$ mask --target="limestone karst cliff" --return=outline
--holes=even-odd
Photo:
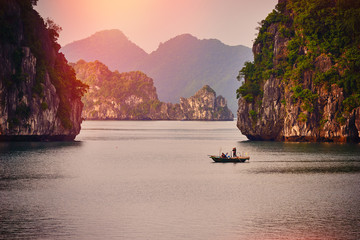
[[[232,112],[228,109],[226,99],[221,96],[217,96],[214,90],[210,86],[206,85],[199,90],[195,94],[195,95],[188,98],[180,98],[180,107],[183,113],[183,119],[188,120],[233,120],[233,116]]]
[[[56,42],[60,28],[50,20],[45,22],[33,8],[37,1],[23,0],[1,0],[0,5],[0,140],[73,140],[80,130],[82,105],[81,98],[86,86],[77,80],[73,70],[68,64],[63,54],[59,53],[60,46]]]
[[[359,142],[360,117],[360,31],[358,27],[360,23],[360,2],[352,0],[339,1],[311,0],[307,1],[293,0],[279,0],[275,10],[262,22],[256,39],[253,46],[254,62],[248,62],[240,72],[239,78],[244,78],[245,82],[238,90],[239,102],[237,126],[250,140],[305,141],[312,141]]]
[[[78,78],[90,86],[89,92],[83,96],[84,108],[82,114],[84,119],[92,120],[91,119],[104,120],[108,119],[125,120],[233,120],[233,114],[228,108],[225,99],[221,96],[216,96],[215,91],[206,85],[193,96],[189,98],[181,98],[179,103],[175,104],[171,103],[166,103],[159,101],[157,93],[153,83],[153,80],[140,71],[127,72],[123,73],[115,72],[110,71],[107,66],[98,61],[88,63],[83,60],[79,60],[76,64],[72,64],[76,72]]]

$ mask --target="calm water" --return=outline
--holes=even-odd
[[[244,239],[360,239],[360,144],[279,143],[275,142],[250,142],[235,128],[235,122],[97,121],[85,121],[76,142],[64,143],[0,143],[0,239],[196,239],[235,240]],[[229,153],[235,145],[239,151],[251,155],[250,163],[213,163],[207,154],[218,154],[220,150]]]

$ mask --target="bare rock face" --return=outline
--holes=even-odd
[[[289,90],[292,86],[286,85],[278,79],[271,78],[264,83],[264,94],[260,101],[253,103],[249,103],[241,97],[239,100],[239,104],[237,125],[241,132],[251,140],[264,140],[287,141],[295,142],[302,141],[306,141],[317,142],[321,141],[332,142],[338,142],[359,141],[360,133],[360,108],[356,108],[341,122],[339,122],[338,109],[341,109],[341,105],[344,100],[343,92],[341,88],[334,83],[329,90],[324,87],[320,88],[314,87],[313,89],[319,97],[315,103],[313,112],[308,112],[304,115],[307,119],[301,119],[303,111],[301,102],[294,103],[291,91]],[[313,87],[312,77],[310,77],[309,85]],[[326,66],[326,63],[320,63]]]
[[[80,131],[82,104],[80,97],[70,88],[66,90],[60,87],[58,78],[61,74],[53,73],[63,68],[63,73],[69,71],[71,76],[71,72],[68,68],[66,61],[61,54],[57,53],[56,47],[56,43],[52,42],[47,29],[46,29],[43,21],[32,8],[30,2],[19,4],[15,1],[3,1],[0,6],[4,11],[4,15],[11,19],[11,17],[16,16],[15,20],[9,22],[2,19],[2,26],[12,27],[12,36],[1,38],[0,44],[0,140],[5,141],[16,141],[33,140],[37,141],[58,140],[73,140]],[[37,48],[37,58],[34,53],[35,48],[28,39],[28,35],[30,30],[26,21],[30,19],[35,22],[37,31],[32,34],[38,34],[38,38],[41,39],[43,48]],[[73,79],[62,79],[71,83],[76,83],[74,74],[72,74]],[[40,54],[41,50],[48,54]],[[27,13],[27,18],[22,17]]]
[[[282,105],[281,101],[283,97],[282,88],[279,79],[271,78],[265,82],[264,89],[264,93],[262,101],[249,104],[242,98],[239,99],[239,104],[237,125],[244,135],[246,135],[251,140],[282,140],[282,134],[284,122],[285,112],[284,106]]]
[[[226,100],[221,96],[216,97],[215,91],[207,85],[206,85],[198,91],[195,95],[189,98],[180,98],[180,107],[184,115],[184,120],[233,120],[233,115],[227,107]]]

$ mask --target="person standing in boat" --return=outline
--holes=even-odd
[[[234,157],[238,156],[236,154],[236,150],[235,146],[232,150],[233,154],[233,158]]]

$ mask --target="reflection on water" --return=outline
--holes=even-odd
[[[254,173],[280,173],[285,174],[283,173],[298,174],[319,173],[359,173],[360,171],[360,163],[359,165],[355,165],[335,166],[309,166],[287,167],[276,167],[258,168],[251,171]]]
[[[360,148],[358,144],[250,142],[236,129],[235,122],[169,122],[85,121],[77,142],[31,143],[0,143],[0,239],[238,239],[360,239]],[[249,163],[229,164],[215,164],[207,155],[230,150],[235,146],[240,153],[249,154],[251,158]]]
[[[282,159],[282,156],[285,155],[289,158],[289,154],[296,154],[296,157],[303,160],[316,160],[312,157],[318,157],[318,160],[327,160],[334,159],[341,160],[338,158],[344,157],[353,156],[355,160],[359,160],[360,148],[359,144],[354,144],[350,143],[346,144],[338,143],[303,143],[281,142],[267,142],[244,141],[237,143],[241,146],[245,148],[250,148],[256,150],[256,152],[265,152],[270,155],[275,155]]]
[[[300,174],[323,173],[360,173],[360,149],[359,144],[324,143],[294,143],[264,142],[258,142],[244,141],[242,142],[238,142],[238,149],[246,149],[252,152],[252,159],[253,167],[250,172],[258,174]]]
[[[22,153],[34,152],[38,151],[54,149],[58,149],[76,146],[81,146],[82,142],[76,141],[72,141],[74,142],[0,142],[0,157],[4,157],[5,154],[9,154],[13,155],[15,153],[19,153],[24,152]]]
[[[59,153],[64,155],[65,157],[71,149],[75,149],[81,146],[82,142],[0,142],[0,190],[31,189],[38,186],[33,182],[43,182],[47,180],[57,179],[69,177],[61,173],[59,163],[51,157],[55,153]]]

